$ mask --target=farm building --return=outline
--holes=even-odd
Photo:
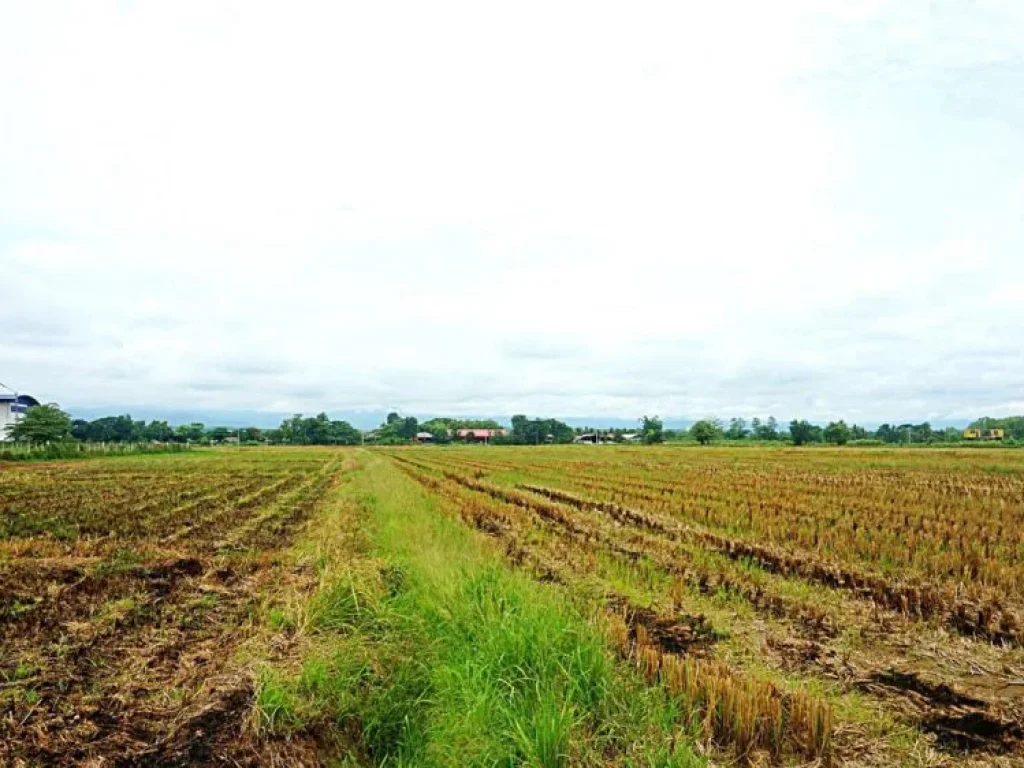
[[[431,432],[422,431],[415,434],[415,441],[419,443],[429,443],[434,442],[434,436]]]
[[[469,442],[488,442],[496,436],[508,434],[506,429],[483,429],[479,428],[473,429],[465,429],[457,429],[457,438]]]
[[[603,433],[592,432],[590,433],[584,433],[579,435],[574,438],[573,443],[578,444],[585,444],[602,445],[615,443],[615,438],[613,433]]]
[[[0,440],[6,439],[8,427],[20,420],[30,407],[39,405],[38,401],[31,396],[22,394],[18,395],[0,392]]]

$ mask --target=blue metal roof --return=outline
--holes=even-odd
[[[36,406],[40,405],[39,401],[30,395],[20,394],[16,396],[12,393],[6,393],[0,392],[0,402],[15,402],[29,406]]]

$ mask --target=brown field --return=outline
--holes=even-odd
[[[0,465],[0,737],[0,764],[16,760],[42,765],[187,763],[215,753],[223,721],[236,722],[252,701],[252,681],[232,664],[234,652],[253,632],[253,617],[263,596],[284,577],[275,556],[338,475],[342,457],[336,452],[312,450],[289,453],[122,458],[47,465]]]
[[[293,726],[287,735],[252,726],[261,711],[253,658],[274,660],[295,633],[273,631],[276,594],[313,589],[316,565],[288,555],[298,538],[326,536],[320,514],[331,497],[355,516],[372,514],[354,502],[371,492],[468,527],[495,558],[587,613],[624,666],[648,686],[663,688],[692,714],[703,758],[713,763],[897,765],[1021,765],[1024,752],[1024,452],[998,450],[785,449],[570,446],[529,448],[272,449],[0,466],[0,763],[39,765],[331,763],[342,747],[322,752],[322,735],[298,749],[294,736],[314,728]],[[345,764],[384,764],[387,756],[361,744]],[[363,475],[366,488],[349,500],[335,492],[341,479]],[[347,716],[344,738],[359,744],[360,718]],[[543,765],[587,764],[576,751]],[[607,764],[638,764],[608,754]]]
[[[622,649],[652,678],[686,690],[703,707],[709,738],[718,743],[819,758],[828,753],[839,762],[885,764],[1020,764],[1024,755],[1024,454],[1002,451],[733,449],[573,447],[548,449],[394,450],[391,456],[409,476],[446,498],[462,519],[503,542],[509,558],[542,578],[599,596],[620,616]],[[702,677],[728,681],[708,683],[713,690],[701,690]],[[723,695],[736,699],[722,709]]]

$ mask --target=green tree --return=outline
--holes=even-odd
[[[751,425],[754,439],[770,441],[779,439],[778,426],[775,417],[771,416],[763,423],[758,419],[754,419]]]
[[[789,427],[790,437],[794,445],[798,446],[819,441],[821,430],[805,420],[798,420],[794,419],[790,423]]]
[[[511,420],[512,427],[511,432],[507,439],[499,441],[515,444],[532,445],[550,443],[571,443],[575,435],[574,430],[566,424],[555,419],[528,419],[525,415],[517,414]]]
[[[722,436],[722,432],[715,420],[699,420],[690,427],[690,436],[702,445],[706,445]]]
[[[38,443],[62,442],[71,440],[71,420],[69,415],[61,410],[56,403],[30,407],[20,420],[7,427],[7,437],[19,442]]]
[[[403,418],[398,430],[399,436],[407,440],[413,440],[419,429],[418,420],[412,416]]]
[[[212,442],[219,443],[224,442],[227,438],[237,436],[237,429],[221,426],[212,428],[207,432],[207,436]]]
[[[440,418],[434,418],[420,424],[420,429],[430,433],[433,437],[435,443],[440,444],[450,443],[455,430],[459,428],[473,428],[471,427],[454,426],[460,420]],[[475,427],[478,428],[490,428],[488,427]]]
[[[172,441],[174,437],[174,431],[167,421],[160,421],[152,420],[149,424],[144,427],[142,434],[143,438],[151,441],[168,442]]]
[[[725,438],[731,440],[741,440],[746,438],[749,433],[745,420],[741,418],[732,418],[728,428],[725,433]]]
[[[206,430],[204,424],[198,422],[194,422],[186,425],[180,425],[175,428],[175,439],[183,442],[199,442],[204,439]]]
[[[303,424],[303,432],[304,444],[315,445],[324,445],[330,443],[330,420],[326,412],[322,412],[315,417],[304,419]]]
[[[272,443],[285,443],[295,445],[353,445],[362,443],[362,433],[346,421],[331,420],[327,414],[323,412],[314,417],[304,417],[301,413],[283,421],[279,430],[266,430],[261,433],[253,428],[255,436],[251,438],[243,432],[244,439],[259,440],[261,437]],[[381,442],[402,442],[396,432],[403,422],[399,420],[381,426],[381,432],[386,432],[391,439]]]
[[[839,445],[844,445],[851,439],[851,430],[844,420],[840,420],[837,422],[830,422],[825,428],[823,432],[823,436],[826,442]]]
[[[83,419],[76,419],[72,421],[71,430],[71,436],[75,439],[82,441],[85,441],[89,439],[90,422]]]
[[[346,421],[331,421],[328,430],[328,438],[330,443],[344,445],[355,445],[360,444],[362,440],[360,431]]]
[[[377,429],[376,442],[382,444],[399,444],[413,440],[419,429],[418,420],[414,417],[403,417],[396,412],[388,413],[385,422]]]
[[[645,416],[640,419],[642,436],[644,444],[651,444],[662,443],[664,440],[664,429],[662,420],[657,416],[650,417]]]
[[[876,439],[888,443],[894,443],[899,441],[899,434],[897,430],[888,423],[884,423],[879,426],[875,433]]]
[[[134,421],[129,415],[103,417],[89,422],[84,429],[84,439],[93,442],[136,442],[144,439],[145,423],[141,421]],[[80,435],[83,430],[79,430]]]

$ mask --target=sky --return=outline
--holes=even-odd
[[[162,2],[23,3],[0,0],[0,381],[76,413],[383,412],[633,418],[649,412],[672,418],[776,416],[861,421],[949,420],[1024,412],[1024,5],[1014,0],[679,2],[360,3]]]

